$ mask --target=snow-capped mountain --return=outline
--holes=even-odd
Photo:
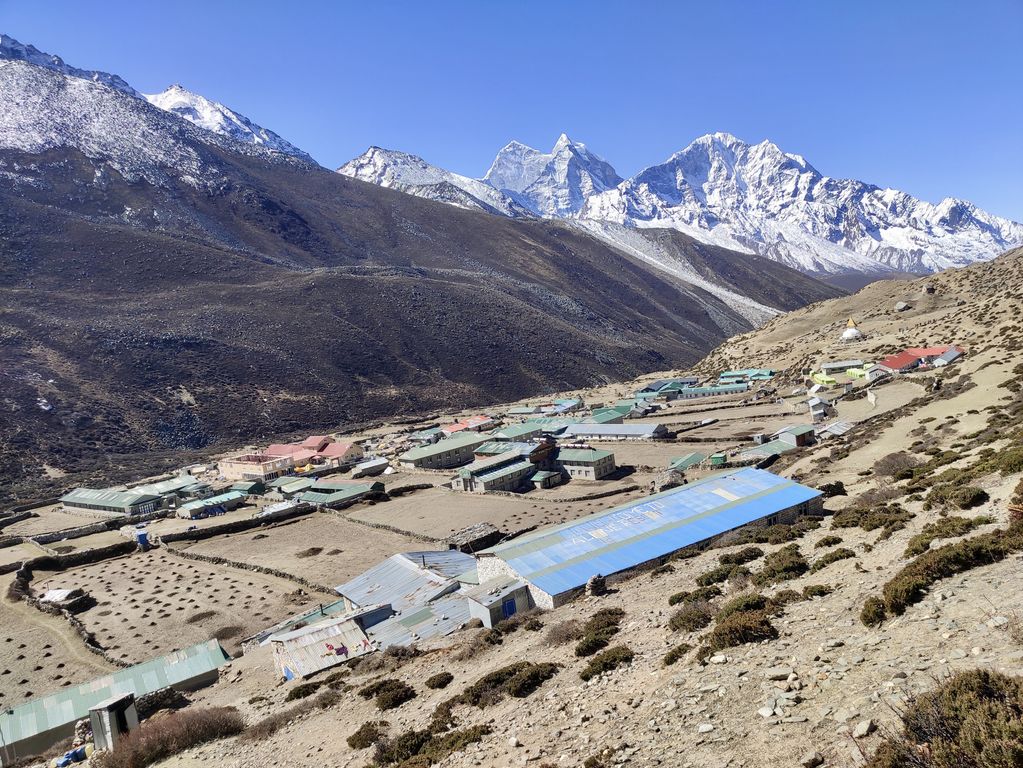
[[[646,169],[613,189],[589,198],[579,215],[583,218],[642,227],[671,227],[708,242],[757,253],[805,271],[826,273],[902,271],[913,272],[935,271],[988,259],[1023,241],[1023,225],[985,213],[966,201],[947,199],[935,206],[905,193],[860,182],[826,177],[799,155],[786,153],[768,140],[752,146],[724,132],[701,137],[663,163]]]
[[[548,155],[513,140],[498,153],[483,180],[517,200],[534,212],[551,217],[571,217],[579,212],[588,198],[612,188],[623,181],[612,166],[581,143],[574,142],[563,132]]]
[[[371,147],[366,152],[337,169],[338,173],[381,186],[395,189],[417,196],[471,209],[512,217],[531,216],[531,212],[510,197],[484,182],[447,171],[431,164],[417,156],[397,151]]]
[[[159,94],[142,95],[119,76],[100,71],[80,69],[67,64],[58,56],[43,52],[31,45],[24,44],[6,35],[0,35],[0,62],[20,62],[49,70],[69,78],[86,81],[117,90],[140,101],[147,101],[160,109],[214,134],[242,143],[289,155],[313,162],[311,157],[273,132],[254,123],[247,118],[221,104],[189,91],[176,84]],[[107,136],[104,140],[113,140],[116,136]],[[17,119],[17,114],[8,117]]]
[[[81,69],[67,65],[60,57],[40,51],[33,46],[24,44],[4,34],[0,34],[0,60],[9,60],[24,61],[31,64],[53,70],[62,74],[95,82],[120,90],[133,96],[140,96],[129,84],[120,77],[116,75],[98,71]]]
[[[636,228],[671,228],[709,244],[764,256],[811,274],[850,274],[883,275],[898,272],[930,272],[986,260],[1023,242],[1023,224],[988,214],[968,202],[949,198],[935,205],[896,190],[825,176],[799,155],[787,153],[768,140],[752,146],[725,132],[702,136],[664,162],[623,181],[606,161],[563,134],[548,154],[513,140],[500,151],[482,182],[538,215],[587,223],[591,233],[598,234],[606,224],[609,239],[622,240],[618,225]],[[360,171],[359,178],[436,199],[466,206],[460,195],[440,194],[436,185],[443,178],[478,200],[487,199],[476,181],[433,166],[420,179],[407,168],[409,155],[376,150],[373,168]],[[499,213],[516,217],[518,212],[490,204]],[[657,265],[665,261],[651,251],[646,261]],[[350,163],[362,169],[368,154]]]
[[[176,115],[206,130],[246,143],[261,146],[269,149],[312,161],[311,157],[273,132],[256,124],[244,116],[225,106],[186,89],[180,85],[175,84],[158,94],[145,94],[144,98],[151,104]]]

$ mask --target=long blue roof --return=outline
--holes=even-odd
[[[682,487],[648,497],[639,502],[619,507],[575,521],[539,531],[483,551],[481,555],[494,555],[505,561],[523,578],[549,594],[555,595],[581,587],[595,574],[609,575],[628,569],[820,496],[821,492],[762,470],[746,468],[717,474]]]

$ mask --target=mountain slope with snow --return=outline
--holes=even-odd
[[[858,181],[826,177],[800,156],[786,153],[768,140],[752,146],[728,134],[718,133],[699,138],[661,164],[647,168],[614,189],[588,198],[580,217],[632,226],[672,227],[717,244],[757,253],[810,273],[875,272],[931,272],[985,260],[1023,242],[1023,225],[985,213],[966,201],[947,199],[935,206],[895,190],[881,188]]]
[[[268,149],[312,161],[311,157],[272,131],[258,125],[239,113],[225,106],[186,89],[176,83],[159,94],[145,94],[144,98],[154,106],[176,115],[204,129],[233,139],[240,142],[264,147]]]
[[[100,71],[82,69],[68,65],[58,56],[43,52],[31,45],[26,45],[6,35],[0,35],[0,62],[18,62],[49,70],[66,77],[112,88],[140,101],[146,101],[158,108],[209,132],[241,143],[296,157],[309,162],[314,162],[311,157],[273,132],[256,124],[244,116],[218,103],[175,84],[160,94],[142,95],[119,76]],[[25,105],[18,102],[7,102],[10,112],[18,113]],[[76,91],[78,99],[84,93],[77,85],[69,81]],[[95,136],[100,144],[116,138]],[[38,107],[41,103],[36,99],[31,99],[28,105]],[[46,126],[39,126],[38,133],[46,133]],[[70,102],[58,94],[57,99],[66,103]],[[83,104],[83,109],[90,110],[89,104]],[[14,114],[10,120],[16,120],[18,116]]]
[[[499,152],[484,178],[487,183],[513,197],[536,213],[551,217],[572,217],[580,211],[588,198],[612,188],[621,182],[621,178],[609,163],[563,133],[548,155],[516,142],[511,142]]]
[[[111,87],[136,97],[140,95],[124,80],[119,76],[104,72],[92,70],[84,70],[68,65],[58,56],[40,51],[32,45],[26,45],[4,34],[0,34],[0,60],[24,61],[35,66],[43,67],[65,75],[95,82]]]
[[[512,217],[531,216],[531,212],[510,197],[484,182],[447,171],[429,163],[417,156],[393,150],[370,147],[366,152],[337,169],[337,173],[381,186],[394,189],[423,198],[451,204],[459,207]]]

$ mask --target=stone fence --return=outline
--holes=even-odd
[[[253,517],[188,531],[183,531],[160,534],[156,540],[160,543],[167,544],[180,541],[189,541],[193,542],[221,535],[237,533],[297,518],[311,513],[316,510],[311,505],[301,504],[294,507],[262,517]]]
[[[276,569],[244,562],[231,560],[223,557],[192,552],[174,547],[168,546],[164,550],[170,554],[186,559],[218,565],[224,565],[235,568],[259,573],[291,581],[301,586],[320,592],[338,596],[332,588],[312,582],[302,577]]]

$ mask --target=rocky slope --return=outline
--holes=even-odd
[[[309,765],[362,766],[387,753],[344,743],[365,722],[385,720],[381,734],[415,745],[413,730],[423,731],[449,710],[459,734],[439,763],[450,768],[479,765],[703,766],[821,766],[832,768],[863,765],[885,737],[899,729],[898,715],[912,699],[957,672],[975,669],[1023,675],[1023,553],[979,565],[938,581],[903,614],[870,628],[860,621],[860,607],[920,554],[907,548],[914,537],[951,516],[980,516],[968,538],[1006,527],[1009,499],[1023,477],[1018,463],[976,471],[991,458],[1023,446],[1023,404],[1014,357],[1023,346],[1023,326],[1013,311],[1023,293],[1023,249],[963,270],[947,271],[928,280],[936,290],[924,294],[924,282],[878,282],[855,295],[801,309],[721,345],[702,368],[741,363],[784,367],[783,383],[808,361],[887,353],[903,344],[962,343],[969,352],[962,362],[934,374],[916,374],[899,383],[876,387],[877,404],[861,399],[840,403],[843,417],[862,422],[849,433],[783,461],[771,469],[813,485],[842,481],[848,494],[832,497],[819,527],[794,531],[790,542],[759,543],[762,554],[746,565],[755,578],[771,555],[792,544],[810,569],[762,586],[741,575],[720,584],[725,595],[711,598],[712,613],[734,598],[761,594],[783,603],[770,619],[777,636],[722,649],[699,662],[695,652],[710,630],[672,629],[668,595],[696,588],[696,579],[747,545],[733,543],[618,582],[609,596],[583,598],[540,616],[541,630],[518,629],[496,642],[480,630],[465,630],[414,659],[361,667],[305,706],[283,700],[293,686],[266,687],[274,672],[270,654],[261,648],[235,661],[221,683],[197,695],[197,705],[237,705],[252,726],[272,716],[285,724],[281,731],[199,747],[166,763],[176,767],[209,760]],[[585,681],[579,676],[588,662],[550,634],[566,635],[565,621],[584,621],[608,607],[625,613],[610,644],[631,649],[632,661]],[[560,664],[555,674],[525,698],[494,696],[478,705],[446,704],[491,672],[522,662]],[[937,483],[950,475],[969,476],[987,497],[968,511],[925,500]],[[384,677],[401,680],[417,692],[413,700],[382,713],[356,691]],[[914,479],[892,480],[879,460],[895,452],[907,453],[921,468]],[[877,509],[887,502],[899,504],[901,523],[885,530],[854,515],[856,509]],[[838,341],[838,331],[850,314],[858,319],[866,337],[852,347]],[[427,686],[426,681],[443,670],[454,678],[442,691]],[[925,551],[964,540],[955,532],[938,538]],[[910,298],[914,309],[896,314],[894,302]],[[914,391],[908,401],[895,396],[905,386]],[[672,664],[665,657],[680,646]]]

